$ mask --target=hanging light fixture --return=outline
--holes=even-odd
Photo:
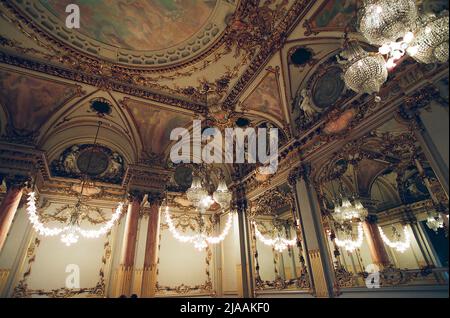
[[[386,245],[396,250],[401,253],[403,253],[408,249],[410,248],[411,241],[409,232],[408,231],[406,225],[403,229],[404,237],[404,241],[400,240],[401,236],[395,227],[393,227],[393,232],[395,239],[395,241],[391,241],[385,234],[380,226],[378,227],[382,239]]]
[[[363,229],[362,222],[359,222],[357,226],[357,236],[356,240],[351,236],[353,236],[352,231],[350,231],[345,235],[349,238],[343,239],[339,239],[336,235],[334,239],[334,240],[337,246],[343,248],[350,253],[361,247],[363,242]]]
[[[193,179],[190,188],[186,191],[186,195],[189,200],[199,212],[200,225],[200,233],[192,236],[187,236],[182,234],[177,231],[169,212],[169,208],[167,205],[165,212],[165,219],[168,225],[170,231],[175,238],[181,242],[187,243],[192,243],[197,250],[201,251],[206,248],[210,244],[217,244],[223,241],[228,234],[232,224],[232,217],[231,212],[228,216],[227,222],[222,232],[219,236],[208,236],[205,232],[203,219],[205,211],[216,201],[221,207],[222,211],[224,211],[230,207],[232,195],[223,179],[219,181],[217,189],[212,196],[203,187],[201,178],[197,174],[193,173]]]
[[[441,214],[437,213],[434,214],[430,213],[429,212],[426,223],[427,227],[432,230],[436,233],[438,233],[439,229],[444,228],[444,221]]]
[[[272,247],[277,251],[281,253],[289,247],[294,246],[297,244],[297,238],[289,240],[281,237],[279,237],[279,236],[273,239],[268,238],[264,237],[260,231],[259,230],[255,221],[252,222],[252,223],[254,227],[256,237],[264,244]]]
[[[417,8],[414,0],[364,0],[358,11],[358,22],[359,30],[370,44],[381,46],[388,43],[395,42],[407,33],[414,30],[417,17]]]
[[[385,59],[380,53],[371,53],[367,52],[355,41],[351,40],[346,43],[346,45],[340,55],[346,60],[343,61],[339,59],[339,63],[342,64],[343,72],[343,78],[346,86],[357,93],[368,93],[366,94],[378,93],[381,87],[386,81],[388,76],[388,72]]]
[[[89,213],[90,207],[83,202],[83,194],[85,186],[88,182],[88,173],[92,160],[93,152],[96,145],[100,129],[102,122],[99,120],[96,134],[94,139],[94,143],[89,157],[85,175],[81,181],[81,190],[77,202],[74,207],[72,207],[66,226],[61,228],[51,228],[47,227],[39,220],[39,216],[37,212],[36,201],[36,196],[35,192],[30,192],[27,202],[27,211],[29,220],[36,232],[41,235],[46,236],[60,236],[61,241],[68,246],[70,246],[78,242],[80,235],[88,239],[97,238],[106,234],[111,230],[115,223],[120,217],[123,207],[123,202],[119,203],[110,220],[104,223],[102,227],[96,230],[86,230],[81,228],[80,223],[82,215]]]
[[[368,215],[367,209],[365,209],[360,200],[355,198],[352,203],[348,198],[344,197],[341,200],[341,204],[339,201],[335,201],[335,207],[334,211],[332,215],[336,222],[342,224],[346,222],[349,222],[356,219],[359,220],[364,220]]]
[[[337,199],[333,181],[331,183],[333,190],[333,194],[335,198],[334,202],[334,210],[331,215],[335,222],[336,222],[337,228],[346,238],[338,238],[338,231],[335,231],[334,240],[337,246],[344,248],[347,252],[352,252],[361,247],[363,240],[363,229],[362,222],[368,215],[368,210],[363,205],[360,199],[354,195],[352,201],[345,192],[342,181],[339,177],[339,185],[340,199]],[[357,171],[355,166],[353,166],[353,177],[356,189],[357,177]],[[357,234],[356,239],[354,238],[353,231],[356,222]],[[331,237],[331,230],[329,234]]]
[[[444,63],[448,61],[449,57],[449,15],[448,11],[445,11],[439,15],[422,15],[419,19],[417,33],[414,40],[407,50],[408,54],[414,58],[418,62],[427,64],[432,63]]]
[[[165,219],[168,226],[169,230],[174,237],[176,239],[181,242],[186,243],[192,243],[197,250],[200,251],[204,250],[210,244],[217,244],[223,241],[227,236],[232,225],[232,217],[231,212],[228,216],[228,218],[222,233],[218,236],[209,236],[202,232],[198,234],[194,235],[184,235],[179,232],[176,228],[170,215],[169,208],[170,207],[166,206],[165,213]]]

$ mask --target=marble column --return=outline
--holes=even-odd
[[[430,164],[438,178],[448,198],[449,192],[449,185],[448,181],[449,169],[449,119],[448,108],[435,101],[431,101],[427,110],[421,110],[416,118],[415,128],[416,136]]]
[[[118,294],[129,296],[131,293],[133,274],[134,261],[135,255],[137,235],[140,208],[143,198],[143,194],[139,192],[131,192],[129,195],[129,201],[126,219],[120,262],[117,279],[117,286]]]
[[[21,200],[24,189],[30,181],[28,177],[18,176],[12,177],[6,177],[6,183],[7,191],[5,196],[0,205],[0,252],[4,245],[18,207]]]
[[[328,243],[322,222],[322,216],[317,194],[315,189],[310,179],[310,168],[309,164],[303,164],[299,167],[292,170],[289,176],[289,185],[293,188],[296,207],[296,211],[300,224],[303,246],[306,257],[306,264],[310,279],[310,285],[313,286],[316,297],[334,297],[335,274]]]
[[[148,223],[146,244],[144,262],[141,297],[147,298],[154,297],[156,292],[158,255],[160,235],[161,211],[160,209],[163,196],[159,193],[150,193],[148,196],[148,201],[150,205],[150,211]]]
[[[377,217],[374,215],[369,215],[363,224],[363,228],[373,263],[381,268],[383,268],[390,265],[390,261],[381,236],[378,226],[377,221]]]

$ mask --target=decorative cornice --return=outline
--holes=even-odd
[[[47,63],[17,56],[11,53],[0,51],[0,63],[3,63],[34,71],[39,72],[73,81],[90,85],[106,90],[111,90],[125,94],[146,99],[165,104],[178,107],[206,115],[207,110],[204,104],[197,103],[173,96],[167,95],[153,91],[134,85],[129,84],[124,81],[118,81],[112,74],[99,75],[95,75],[80,71],[68,69],[60,66],[47,64]]]

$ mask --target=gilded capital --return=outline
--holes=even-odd
[[[140,191],[136,190],[132,190],[128,192],[128,200],[131,202],[135,201],[142,202],[142,201],[144,197],[144,193]]]
[[[370,224],[376,224],[378,221],[378,217],[376,215],[370,214],[366,217],[366,222],[368,222]]]
[[[32,181],[31,177],[27,176],[17,175],[13,175],[15,176],[6,176],[5,179],[6,185],[8,190],[11,189],[23,189],[30,186]]]
[[[301,165],[296,167],[290,171],[288,178],[288,182],[291,187],[295,185],[298,180],[302,179],[306,181],[310,179],[309,178],[311,173],[311,167],[310,163],[302,163]]]
[[[160,192],[149,192],[147,195],[147,200],[151,206],[155,204],[159,206],[161,205],[164,198],[164,194]]]

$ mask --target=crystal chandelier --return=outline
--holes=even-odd
[[[197,250],[201,251],[206,248],[210,244],[217,244],[223,241],[227,235],[232,225],[232,215],[229,214],[227,222],[222,232],[219,236],[208,236],[205,232],[203,221],[204,214],[214,202],[218,203],[223,211],[229,208],[231,203],[232,195],[227,186],[224,180],[220,180],[216,191],[210,196],[207,190],[203,188],[201,178],[193,172],[193,178],[191,186],[186,192],[187,197],[198,211],[199,212],[200,226],[200,233],[192,236],[183,235],[177,231],[169,212],[169,207],[166,207],[165,215],[165,219],[168,225],[170,231],[175,238],[181,242],[187,242],[192,243]]]
[[[258,230],[257,225],[255,221],[252,222],[252,223],[254,227],[256,237],[264,244],[272,247],[277,251],[281,253],[289,247],[294,246],[297,244],[297,239],[293,239],[289,240],[281,237],[276,237],[275,239],[271,239],[264,237],[260,231]]]
[[[449,15],[448,10],[439,15],[424,15],[420,17],[416,37],[407,50],[408,54],[414,58],[418,62],[427,64],[432,63],[444,63],[448,61],[449,55]]]
[[[381,46],[387,43],[394,42],[401,37],[403,37],[406,33],[414,30],[417,17],[417,8],[414,0],[364,0],[358,12],[358,20],[359,30],[363,36],[367,39],[370,44]]]
[[[339,55],[345,59],[344,62],[338,58],[339,63],[343,65],[343,78],[346,86],[357,93],[368,93],[366,94],[378,93],[381,87],[386,81],[388,76],[388,72],[385,59],[380,53],[371,53],[367,52],[355,41],[349,41],[346,45],[344,51]]]
[[[340,203],[335,201],[335,207],[334,212],[331,214],[337,223],[342,224],[346,222],[350,222],[356,219],[360,220],[364,220],[368,215],[368,211],[364,207],[359,199],[354,199],[354,201],[352,204],[348,198],[342,198]]]
[[[110,220],[103,224],[102,228],[95,230],[86,230],[81,228],[79,224],[80,218],[79,219],[80,213],[81,205],[76,205],[69,219],[68,223],[65,227],[57,228],[53,228],[47,227],[39,220],[39,216],[37,212],[35,192],[31,192],[28,197],[27,211],[30,222],[37,233],[41,235],[49,237],[61,235],[60,238],[63,243],[69,246],[78,242],[80,235],[88,239],[97,238],[106,234],[111,230],[115,223],[120,217],[123,207],[123,203],[119,203]]]
[[[401,253],[403,253],[408,249],[410,248],[411,241],[409,232],[408,231],[406,225],[403,229],[404,237],[405,238],[403,242],[399,240],[401,236],[397,231],[397,230],[394,226],[393,229],[393,233],[396,239],[393,241],[389,240],[383,231],[381,227],[378,227],[382,239],[386,245],[396,250]]]
[[[176,239],[181,242],[186,243],[192,243],[197,250],[201,251],[208,247],[209,244],[217,244],[223,241],[227,236],[232,225],[232,215],[229,213],[228,218],[222,233],[218,236],[209,236],[204,233],[200,233],[195,235],[190,236],[181,234],[176,228],[170,215],[169,208],[170,207],[166,206],[165,215],[165,220],[168,226],[169,230],[174,237]]]
[[[431,228],[436,234],[440,228],[444,228],[444,221],[441,214],[436,213],[436,215],[429,214],[427,218],[426,224],[430,230]]]
[[[340,228],[344,229],[346,224],[351,229],[343,232],[347,235],[347,239],[339,239],[336,232],[335,241],[336,245],[343,248],[349,252],[352,252],[361,246],[363,241],[363,234],[362,221],[367,217],[368,213],[367,209],[365,209],[360,200],[354,199],[353,203],[347,198],[342,198],[341,203],[335,201],[335,208],[332,214],[333,219],[337,222]],[[355,219],[358,223],[357,228],[357,236],[356,240],[353,240],[352,235],[352,224]]]
[[[85,175],[81,181],[81,190],[77,202],[74,207],[72,207],[66,226],[61,228],[48,228],[39,220],[39,216],[37,212],[35,192],[31,192],[28,197],[27,211],[30,222],[37,233],[44,236],[60,236],[61,241],[68,246],[70,246],[78,242],[80,235],[88,239],[97,238],[106,234],[111,230],[115,223],[120,217],[123,207],[123,203],[119,203],[110,220],[104,223],[102,227],[96,230],[86,230],[81,228],[80,223],[82,216],[88,214],[91,208],[83,202],[83,194],[85,186],[88,182],[88,172],[92,162],[92,158],[102,123],[99,120],[96,134],[94,139],[94,143],[89,157]]]

